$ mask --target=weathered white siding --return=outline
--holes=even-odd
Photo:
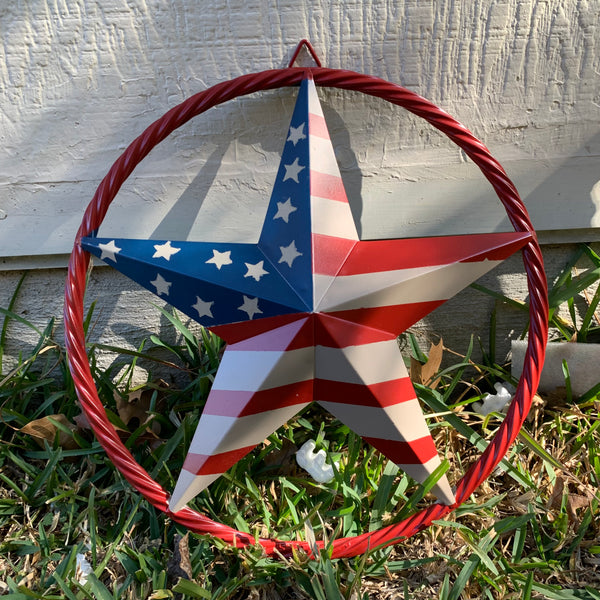
[[[101,178],[130,141],[171,107],[201,89],[248,72],[286,66],[299,39],[309,37],[325,65],[368,73],[402,84],[443,107],[477,134],[512,175],[546,241],[598,239],[600,192],[600,5],[596,0],[473,0],[469,2],[283,0],[209,2],[190,0],[31,0],[6,3],[0,8],[0,264],[5,270],[64,265],[82,214]],[[233,239],[253,239],[263,216],[294,97],[294,90],[284,89],[237,100],[196,118],[153,152],[124,187],[105,225],[108,235]],[[323,90],[322,100],[353,207],[364,237],[505,229],[503,211],[487,183],[454,145],[420,120],[384,102],[341,91]],[[134,287],[105,269],[99,269],[94,290],[105,303],[97,334],[134,327],[147,308],[138,291],[113,298],[115,291]],[[28,317],[42,321],[59,312],[62,269],[33,272],[18,306]],[[517,260],[499,282],[511,293],[524,294]],[[17,273],[2,275],[0,306],[5,306]],[[480,330],[489,311],[487,304],[480,317]],[[438,330],[437,316],[427,322]],[[456,328],[471,328],[471,319]]]

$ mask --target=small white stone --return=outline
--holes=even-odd
[[[511,401],[515,391],[514,387],[507,382],[500,383],[498,382],[494,384],[497,394],[486,394],[481,402],[473,403],[473,410],[481,415],[486,416],[493,412],[503,412]]]
[[[92,567],[83,554],[78,553],[76,556],[76,576],[77,580],[81,585],[85,585],[87,581],[88,577],[93,571]]]
[[[334,471],[332,465],[326,463],[327,456],[324,450],[315,451],[316,444],[314,440],[309,440],[299,448],[296,454],[297,462],[299,466],[307,471],[316,482],[321,483],[327,483],[333,480],[334,476]],[[339,462],[335,463],[336,468],[339,468]]]

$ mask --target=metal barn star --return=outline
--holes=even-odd
[[[316,401],[420,483],[441,463],[397,345],[396,336],[526,244],[530,233],[503,233],[415,239],[359,241],[313,80],[302,81],[261,235],[257,244],[84,238],[81,245],[223,338],[228,344],[170,502],[170,510],[178,511],[236,462],[309,403]],[[444,475],[432,490],[441,502],[452,505],[456,499]]]

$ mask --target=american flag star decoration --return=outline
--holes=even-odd
[[[252,449],[311,402],[317,402],[418,482],[423,482],[441,462],[399,350],[396,336],[532,240],[531,231],[417,239],[359,240],[313,79],[308,71],[302,80],[258,244],[100,238],[90,234],[81,238],[81,247],[109,264],[227,341],[227,347],[176,485],[168,502],[171,513],[181,511],[192,499]],[[441,505],[455,505],[455,493],[444,474],[432,490]]]

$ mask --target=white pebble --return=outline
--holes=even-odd
[[[76,576],[77,580],[81,585],[85,585],[87,581],[88,577],[93,571],[92,567],[83,554],[78,553],[76,556]]]
[[[506,408],[512,399],[515,391],[515,388],[507,382],[500,383],[498,382],[494,384],[497,394],[486,394],[481,402],[473,403],[473,410],[481,415],[486,416],[493,412],[503,412]]]
[[[334,476],[333,466],[326,462],[327,456],[324,450],[315,451],[316,444],[314,440],[309,440],[300,447],[296,454],[297,464],[309,473],[314,480],[319,483],[327,483],[333,480]],[[336,468],[339,468],[339,463],[336,463]]]

